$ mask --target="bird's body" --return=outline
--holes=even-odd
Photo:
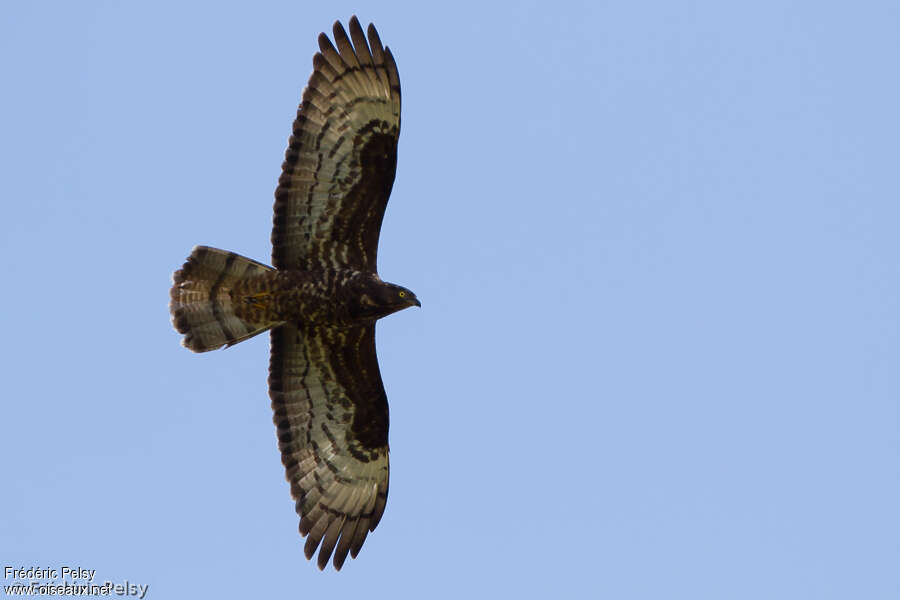
[[[235,314],[242,319],[252,322],[301,322],[313,326],[323,325],[333,327],[371,324],[378,318],[408,306],[405,302],[380,305],[366,304],[365,299],[374,297],[385,284],[374,274],[351,270],[285,271],[275,270],[242,280],[230,291]]]
[[[367,39],[356,17],[351,18],[349,37],[339,22],[333,26],[336,48],[323,33],[319,38],[320,52],[313,57],[314,71],[303,94],[275,194],[272,267],[228,251],[198,245],[173,279],[170,307],[175,328],[185,335],[183,345],[200,353],[236,344],[265,331],[271,331],[269,390],[282,460],[300,518],[299,532],[307,537],[305,552],[308,559],[319,549],[318,566],[323,569],[333,552],[335,569],[340,569],[348,553],[355,558],[369,531],[374,530],[384,511],[388,488],[388,406],[375,352],[375,323],[378,318],[420,303],[409,289],[382,281],[377,273],[376,258],[381,222],[394,179],[400,124],[400,85],[395,61],[370,24]]]

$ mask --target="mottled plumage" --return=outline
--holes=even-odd
[[[420,305],[414,294],[405,288],[384,282],[377,275],[376,254],[381,223],[394,179],[400,123],[400,85],[395,61],[370,24],[367,39],[355,16],[349,22],[349,37],[339,22],[333,28],[335,47],[324,33],[319,36],[320,52],[313,57],[314,69],[302,97],[275,194],[272,267],[224,250],[197,246],[183,267],[175,273],[170,306],[175,328],[185,335],[183,344],[191,350],[201,352],[232,345],[271,329],[269,386],[279,447],[300,520],[300,533],[308,538],[304,551],[308,559],[319,549],[318,566],[323,569],[333,553],[335,569],[340,569],[348,554],[354,557],[383,514],[388,492],[388,406],[375,351],[375,320],[404,308]]]

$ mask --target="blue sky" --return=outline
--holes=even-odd
[[[0,62],[4,76],[0,162],[3,351],[0,524],[0,566],[96,568],[98,579],[149,585],[148,598],[299,598],[351,596],[659,599],[895,599],[900,597],[900,115],[900,5],[894,2],[695,2],[420,3],[173,3],[7,3],[0,11]],[[169,278],[195,244],[214,245],[268,262],[273,194],[290,127],[321,31],[353,14],[375,24],[398,60],[405,101],[397,178],[381,236],[380,275],[415,290],[424,308],[391,316],[378,326],[379,359],[391,407],[391,489],[385,516],[356,560],[322,574],[307,561],[277,449],[266,386],[268,339],[262,336],[225,351],[195,356],[181,347],[167,315]]]

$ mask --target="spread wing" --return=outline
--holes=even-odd
[[[286,324],[272,330],[269,384],[280,451],[300,519],[299,530],[307,539],[304,550],[310,559],[321,542],[317,565],[323,569],[334,550],[334,568],[340,569],[348,553],[355,559],[369,531],[375,529],[384,511],[388,490],[388,405],[377,362],[374,324],[350,328],[315,328]]]
[[[332,27],[337,49],[323,32],[319,37],[320,52],[313,57],[314,70],[303,93],[275,196],[273,234],[273,265],[278,269],[343,268],[376,272],[376,256],[380,227],[395,175],[400,121],[401,97],[397,67],[389,49],[384,48],[373,25],[368,26],[368,43],[357,18],[349,21],[350,37],[338,21]]]

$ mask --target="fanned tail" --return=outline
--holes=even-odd
[[[195,352],[203,352],[233,345],[267,330],[277,323],[255,323],[243,320],[235,314],[230,293],[233,286],[241,280],[273,270],[273,268],[234,253],[205,246],[196,246],[182,268],[174,273],[171,291],[170,310],[174,327],[181,333],[186,334],[181,344]]]

